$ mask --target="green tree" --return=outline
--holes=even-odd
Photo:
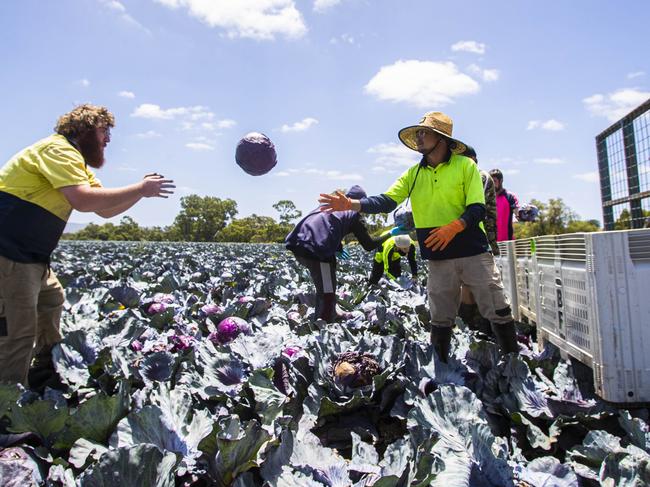
[[[515,238],[522,238],[545,235],[555,235],[567,233],[599,231],[600,227],[599,222],[594,220],[584,221],[579,219],[578,215],[565,204],[561,198],[550,199],[548,203],[544,203],[538,200],[531,200],[531,204],[535,205],[539,210],[539,216],[537,222],[519,222],[514,224],[515,234]]]
[[[205,242],[214,241],[217,233],[224,229],[237,213],[237,203],[233,200],[207,196],[189,195],[181,199],[181,211],[176,217],[173,224],[174,229],[169,234],[173,236],[180,236],[181,240],[186,241]]]
[[[224,242],[255,242],[259,243],[268,242],[282,242],[292,225],[282,224],[278,224],[273,218],[266,216],[259,216],[255,214],[241,219],[235,219],[225,228],[217,234],[217,241]]]
[[[276,203],[272,205],[275,210],[279,212],[280,216],[279,221],[283,224],[290,224],[294,220],[299,219],[302,215],[302,211],[298,210],[293,202],[289,200],[281,200]]]
[[[147,228],[147,227],[142,228],[142,240],[149,241],[155,241],[157,242],[169,240],[167,233],[167,228],[171,227],[162,228],[157,226]]]
[[[596,220],[592,220],[584,221],[580,220],[576,220],[568,223],[565,233],[593,232],[600,231],[600,223]]]
[[[121,218],[119,225],[116,228],[113,238],[114,240],[131,241],[139,241],[143,239],[143,233],[141,228],[135,220],[129,216],[125,216]]]
[[[98,240],[107,241],[115,239],[115,233],[116,229],[115,225],[110,222],[102,225],[99,225],[91,223],[75,234],[77,240]]]
[[[626,208],[621,211],[621,213],[615,222],[614,227],[615,230],[624,230],[632,228],[632,220],[630,211]]]

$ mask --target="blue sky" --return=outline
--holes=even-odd
[[[540,1],[326,0],[23,0],[0,2],[0,91],[4,97],[0,109],[0,159],[6,160],[23,147],[49,134],[58,116],[83,102],[107,105],[117,118],[105,166],[97,173],[106,187],[132,183],[154,170],[176,180],[178,191],[170,200],[144,200],[127,213],[143,225],[168,225],[180,209],[180,197],[192,193],[236,199],[241,217],[252,213],[277,216],[271,205],[281,199],[291,199],[303,212],[315,207],[318,193],[359,183],[371,194],[382,193],[403,170],[419,158],[398,142],[397,130],[417,122],[425,111],[440,109],[454,118],[454,135],[477,148],[481,168],[504,170],[506,187],[518,194],[521,201],[559,197],[584,218],[602,219],[594,137],[610,124],[650,97],[649,33],[650,1]],[[264,132],[276,143],[279,164],[266,176],[249,177],[233,161],[238,138],[251,131]],[[93,214],[72,213],[71,222],[103,221]]]

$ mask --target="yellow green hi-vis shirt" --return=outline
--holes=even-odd
[[[62,135],[54,134],[24,149],[11,158],[0,170],[0,255],[18,262],[49,262],[50,255],[56,246],[72,210],[71,206],[59,188],[78,185],[102,186],[100,182],[86,165],[82,154]]]
[[[447,162],[442,163],[435,167],[417,164],[406,170],[384,194],[399,204],[406,200],[410,191],[410,202],[422,258],[430,260],[441,260],[475,255],[488,251],[487,239],[481,222],[476,226],[467,228],[456,236],[445,249],[434,251],[427,247],[424,243],[431,230],[446,225],[462,216],[468,206],[475,204],[485,205],[485,197],[482,181],[477,166],[472,159],[454,153]]]

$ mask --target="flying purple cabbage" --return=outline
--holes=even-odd
[[[266,135],[255,132],[251,132],[244,136],[237,145],[235,157],[237,164],[247,173],[254,176],[258,176],[268,173],[277,163],[277,156],[274,145]]]

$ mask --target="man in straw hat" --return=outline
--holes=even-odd
[[[422,257],[428,261],[428,274],[427,285],[432,326],[431,340],[440,359],[447,362],[450,351],[452,328],[459,306],[461,285],[469,287],[474,295],[482,315],[489,319],[502,353],[518,352],[518,348],[512,312],[504,292],[500,276],[493,259],[482,223],[485,216],[485,201],[483,187],[477,166],[471,159],[462,155],[467,146],[452,136],[452,120],[442,112],[428,112],[419,123],[400,130],[399,138],[407,147],[422,154],[421,161],[404,172],[384,194],[354,200],[341,193],[320,195],[321,210],[328,212],[346,210],[354,210],[369,213],[387,213],[409,197]]]

